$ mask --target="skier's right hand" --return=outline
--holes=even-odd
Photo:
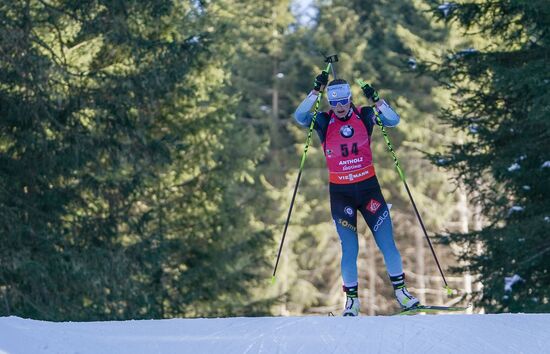
[[[316,91],[321,91],[327,85],[328,81],[328,73],[327,71],[323,71],[318,75],[316,77],[314,83],[314,88],[312,88]]]

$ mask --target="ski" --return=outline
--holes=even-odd
[[[393,315],[414,315],[420,313],[429,313],[446,312],[444,311],[451,312],[455,312],[464,311],[468,309],[468,307],[460,307],[438,306],[424,305],[420,305],[414,307],[410,309],[403,310]]]

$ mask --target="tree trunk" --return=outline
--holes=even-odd
[[[272,141],[272,148],[279,148],[279,99],[278,76],[277,78],[278,70],[278,61],[274,59],[273,66],[273,72],[272,103],[272,115],[270,125],[270,134]]]

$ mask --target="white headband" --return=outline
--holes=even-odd
[[[327,86],[327,99],[328,101],[332,101],[344,99],[348,98],[348,100],[351,96],[351,92],[349,84],[345,83],[347,84],[341,84],[329,86]]]

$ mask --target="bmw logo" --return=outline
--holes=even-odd
[[[354,133],[353,127],[349,125],[345,125],[340,129],[340,133],[343,137],[348,138],[352,137]]]

